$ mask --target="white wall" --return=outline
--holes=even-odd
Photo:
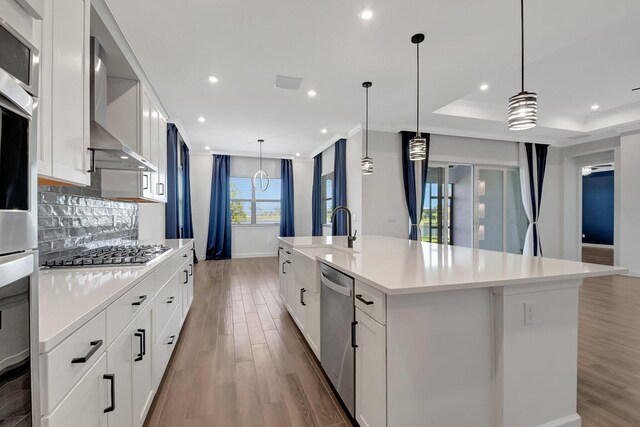
[[[453,241],[456,246],[473,247],[473,184],[472,167],[465,165],[457,165],[450,169],[449,178],[454,185],[453,199],[452,226]]]
[[[619,168],[616,164],[616,172],[621,176],[620,201],[620,264],[629,268],[632,275],[640,276],[640,257],[638,247],[640,240],[640,195],[638,187],[640,182],[640,169],[637,164],[640,157],[640,134],[620,137],[620,153]]]
[[[201,259],[205,258],[208,233],[211,183],[213,160],[213,156],[208,153],[191,153],[191,186],[193,222],[197,256]],[[279,233],[279,225],[245,225],[232,227],[232,257],[273,256],[277,254],[277,237]],[[312,171],[313,167],[312,162],[294,160],[294,202],[296,229],[296,235],[310,235]],[[252,176],[257,170],[259,163],[258,158],[242,157],[231,157],[231,174],[238,176]],[[263,168],[274,178],[280,178],[280,161],[272,159],[263,159]],[[304,224],[307,217],[309,224]]]
[[[361,172],[361,161],[363,154],[363,131],[359,131],[347,139],[346,154],[347,182],[347,205],[352,213],[352,225],[354,230],[358,230],[358,237],[365,233],[363,225],[362,204],[363,180],[369,179],[369,176],[363,176]]]
[[[322,176],[326,175],[334,171],[335,151],[335,143],[322,152]],[[323,225],[323,236],[329,236],[332,234],[331,225]],[[349,175],[349,170],[347,170],[347,180]]]
[[[294,183],[294,215],[296,236],[312,236],[312,198],[313,176],[313,160],[294,159],[293,163]]]
[[[164,203],[139,203],[138,206],[139,236],[139,240],[159,241],[165,239],[165,213],[166,211]]]
[[[211,180],[212,174],[213,158],[211,154],[207,153],[190,153],[191,179],[192,215],[196,253],[199,259],[205,260],[207,240],[209,219]]]
[[[440,135],[433,134],[430,140],[430,161],[436,161],[458,163],[501,166],[518,166],[518,144],[514,142]]]
[[[367,235],[380,235],[407,239],[409,231],[409,222],[403,184],[401,148],[401,138],[399,133],[393,133],[374,131],[369,131],[369,155],[373,158],[374,166],[374,174],[362,177],[362,225]],[[359,167],[356,173],[360,173]]]

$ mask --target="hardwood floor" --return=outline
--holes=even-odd
[[[283,306],[278,294],[277,262],[275,258],[199,262],[196,267],[195,297],[192,309],[146,422],[146,426],[189,427],[232,426],[351,426],[350,421],[331,390],[312,353]],[[580,292],[579,352],[578,369],[578,411],[583,420],[582,427],[640,426],[640,279],[616,276],[586,280]]]
[[[325,426],[348,427],[351,423],[329,386],[312,353],[281,302],[278,292],[278,274],[276,257],[222,261],[206,261],[197,263],[194,302],[176,349],[144,426],[188,427],[233,426]]]
[[[586,279],[580,291],[579,353],[578,362],[578,412],[582,417],[582,427],[593,427],[640,426],[640,279],[621,276]]]
[[[614,253],[613,249],[596,247],[582,246],[582,261],[586,263],[592,263],[597,264],[608,265],[612,266],[614,263]]]

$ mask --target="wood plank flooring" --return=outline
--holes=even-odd
[[[292,426],[346,427],[352,424],[334,395],[312,352],[295,326],[279,296],[277,258],[258,258],[223,261],[204,261],[196,265],[194,302],[175,351],[144,426],[152,427],[271,426],[277,427]]]
[[[597,264],[608,265],[612,266],[614,262],[614,253],[613,249],[596,247],[582,246],[582,261],[586,263],[592,263]]]
[[[351,422],[338,402],[310,349],[294,325],[278,294],[277,262],[275,258],[199,262],[196,267],[195,299],[177,347],[145,423],[147,427],[276,426],[350,426]],[[579,354],[578,367],[578,411],[582,418],[582,427],[623,427],[640,426],[640,279],[617,276],[586,280],[580,291]]]

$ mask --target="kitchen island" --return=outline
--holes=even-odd
[[[578,292],[583,278],[626,273],[626,269],[545,258],[540,258],[375,236],[364,236],[349,250],[344,237],[280,238],[283,254],[290,253],[288,268],[295,270],[295,286],[317,287],[318,270],[311,279],[304,260],[325,264],[355,279],[354,317],[355,373],[355,419],[363,426],[515,426],[579,426],[581,422],[576,410],[577,372]],[[318,322],[307,318],[307,325]]]

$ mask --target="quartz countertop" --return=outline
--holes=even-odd
[[[194,242],[190,239],[179,239],[175,240],[146,241],[139,244],[162,244],[170,247],[171,251],[166,252],[145,266],[123,266],[49,269],[43,267],[39,272],[39,336],[41,353],[51,350],[72,332],[92,318],[135,285],[158,269],[161,265],[175,256],[181,250]]]
[[[534,257],[461,247],[444,245],[378,236],[361,236],[354,243],[354,249],[347,249],[346,237],[296,237],[279,239],[302,253],[339,270],[390,295],[394,295],[453,290],[494,287],[568,280],[627,273],[627,268],[614,267],[548,258]],[[316,248],[327,248],[319,253]]]

